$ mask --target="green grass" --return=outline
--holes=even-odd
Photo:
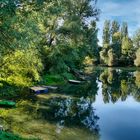
[[[72,74],[68,73],[63,73],[61,74],[47,74],[42,77],[42,81],[41,84],[50,85],[62,85],[66,83],[68,79],[75,79],[75,78]]]

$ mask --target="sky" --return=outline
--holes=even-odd
[[[140,28],[140,0],[98,0],[97,5],[97,6],[101,11],[99,18],[99,22],[97,24],[99,29],[99,33],[98,37],[100,42],[98,43],[101,44],[102,42],[102,31],[104,22],[106,19],[109,20],[117,20],[121,24],[123,21],[128,23],[129,35],[132,36],[136,30],[136,29]]]

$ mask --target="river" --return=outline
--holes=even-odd
[[[30,96],[25,98],[20,98],[16,100],[17,104],[15,108],[10,109],[0,108],[0,125],[3,125],[5,129],[20,135],[24,137],[31,138],[38,138],[44,140],[139,140],[140,138],[140,75],[140,70],[133,68],[97,68],[93,69],[89,80],[79,85],[66,84],[60,87],[57,92],[51,92],[47,94],[34,96]]]

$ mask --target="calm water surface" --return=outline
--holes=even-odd
[[[90,77],[89,81],[84,83],[81,85],[72,85],[68,84],[61,87],[57,93],[50,93],[46,95],[39,95],[35,97],[31,97],[17,100],[17,108],[11,109],[0,109],[0,124],[4,126],[5,129],[21,135],[25,137],[31,137],[39,138],[45,140],[140,140],[140,70],[132,69],[125,69],[119,68],[115,69],[109,68],[104,68],[102,69],[95,69]]]

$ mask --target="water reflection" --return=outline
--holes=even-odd
[[[54,97],[47,100],[48,107],[50,108],[46,111],[47,110],[38,109],[38,114],[44,118],[46,121],[46,119],[52,122],[53,124],[55,121],[56,126],[56,130],[55,128],[56,133],[60,134],[65,127],[74,128],[78,128],[80,129],[88,132],[90,137],[94,138],[94,139],[99,137],[99,127],[97,124],[97,122],[99,118],[95,113],[95,110],[93,106],[92,105],[92,100],[91,102],[90,98],[86,98],[80,97],[82,98],[63,97]],[[44,103],[45,102],[40,103],[43,105]],[[46,102],[45,103],[46,105]],[[89,130],[91,131],[88,131]]]
[[[58,124],[69,126],[72,125],[82,126],[83,125],[87,128],[94,133],[98,133],[99,129],[99,125],[98,127],[97,122],[99,118],[96,114],[95,116],[94,106],[93,108],[92,103],[89,98],[86,99],[82,98],[78,99],[80,100],[75,100],[71,98],[67,98],[67,99],[60,100],[59,102],[55,100],[52,100],[50,105],[53,107],[55,104],[55,111],[54,109],[55,115],[55,119],[58,120],[59,123]]]
[[[51,96],[46,98],[46,95],[40,95],[35,103],[28,101],[22,100],[18,102],[18,104],[17,108],[13,109],[7,109],[9,110],[1,109],[0,112],[0,116],[2,120],[1,122],[5,129],[12,132],[20,134],[23,136],[38,137],[44,140],[49,139],[56,139],[58,138],[64,140],[68,137],[71,139],[79,140],[82,138],[86,140],[87,138],[89,139],[93,139],[98,140],[99,138],[99,127],[97,124],[99,117],[95,114],[95,110],[90,99],[91,98],[84,99],[86,98],[73,98],[64,96],[56,95],[52,97]]]
[[[136,71],[134,74],[135,79],[135,83],[138,88],[140,88],[140,71]]]
[[[23,97],[17,100],[17,108],[9,109],[0,109],[0,123],[8,130],[22,135],[28,137],[38,137],[44,140],[48,139],[52,140],[58,139],[63,140],[67,139],[80,140],[95,140],[106,139],[102,137],[102,129],[107,127],[107,123],[102,126],[99,122],[106,116],[99,113],[100,108],[96,107],[97,98],[102,95],[104,106],[108,104],[113,103],[111,107],[114,103],[114,107],[118,102],[125,102],[131,96],[136,102],[140,102],[140,70],[115,69],[109,68],[104,69],[95,69],[91,75],[89,80],[83,84],[79,85],[72,85],[68,84],[61,87],[57,93],[51,93],[47,95],[40,95],[36,97],[29,99],[27,95],[23,100]],[[109,122],[111,124],[111,117]],[[98,102],[102,102],[100,99]],[[108,118],[112,116],[111,114]],[[119,120],[121,121],[123,117]],[[4,92],[4,89],[1,90]]]
[[[140,81],[140,75],[139,77],[140,72],[136,71],[137,72],[130,72],[119,69],[115,70],[117,69],[107,68],[109,69],[106,69],[101,73],[99,78],[102,83],[102,90],[103,98],[105,103],[109,103],[110,101],[114,103],[121,99],[121,101],[125,101],[127,98],[127,97],[131,95],[137,100],[139,99],[140,89],[138,85]]]
[[[128,96],[132,96],[137,100],[139,101],[140,95],[139,97],[140,91],[140,71],[134,69],[134,70],[125,69],[117,68],[118,69],[112,68],[105,68],[101,70],[94,70],[90,80],[84,84],[80,85],[66,85],[61,89],[62,93],[75,97],[82,97],[86,98],[86,97],[90,98],[94,103],[96,100],[96,96],[99,90],[101,90],[101,95],[102,93],[104,103],[108,103],[110,102],[114,103],[118,101],[119,100],[124,101],[126,100]],[[101,83],[101,89],[99,89],[99,83]]]

